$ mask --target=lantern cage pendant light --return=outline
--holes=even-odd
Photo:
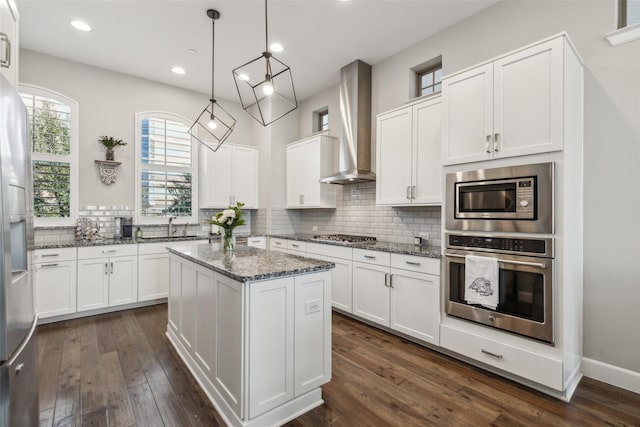
[[[216,101],[214,94],[214,82],[215,70],[214,66],[215,38],[215,20],[220,19],[220,14],[217,10],[209,9],[206,14],[212,21],[212,68],[211,97],[210,101],[188,131],[189,134],[205,146],[215,152],[224,142],[232,132],[236,124],[236,120]]]
[[[265,50],[261,56],[236,68],[232,72],[240,100],[243,109],[263,126],[267,126],[287,114],[296,109],[298,105],[295,92],[291,70],[287,65],[277,59],[269,52],[268,35],[267,0],[265,0]]]

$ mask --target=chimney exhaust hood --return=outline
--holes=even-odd
[[[357,60],[341,69],[340,80],[340,114],[341,128],[338,146],[338,173],[320,179],[320,183],[342,184],[375,181],[375,174],[371,170],[371,66],[359,60]]]

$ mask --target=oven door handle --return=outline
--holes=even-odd
[[[526,266],[537,267],[542,269],[546,269],[547,265],[546,263],[541,263],[529,262],[513,260],[503,260],[498,258],[498,262],[501,263],[508,264],[512,264]],[[445,253],[445,256],[449,257],[462,258],[466,258],[466,256],[464,255]]]

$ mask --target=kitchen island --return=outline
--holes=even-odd
[[[249,247],[238,246],[233,253],[222,253],[216,243],[170,247],[170,282],[167,336],[177,352],[228,425],[239,426],[280,425],[322,404],[321,386],[331,380],[331,273],[333,263]]]

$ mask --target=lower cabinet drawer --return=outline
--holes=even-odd
[[[563,387],[563,367],[562,360],[483,337],[446,325],[441,325],[440,338],[440,343],[443,347],[470,358],[548,387],[562,391]]]

